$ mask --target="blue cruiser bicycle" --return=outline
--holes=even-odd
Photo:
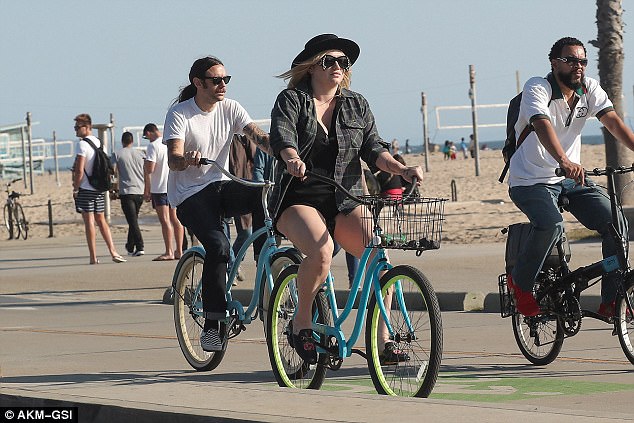
[[[310,365],[299,356],[291,345],[291,325],[297,303],[297,281],[298,265],[290,265],[278,276],[271,294],[267,318],[267,342],[270,361],[279,386],[309,389],[319,389],[324,381],[327,369],[339,370],[344,359],[356,353],[366,358],[369,371],[376,390],[381,394],[418,397],[427,397],[435,386],[442,355],[442,324],[438,300],[430,282],[421,271],[410,265],[391,266],[385,249],[415,250],[419,256],[425,250],[439,249],[445,200],[405,196],[401,199],[383,198],[376,196],[355,197],[333,180],[308,172],[307,176],[319,179],[334,186],[350,198],[363,205],[364,215],[373,229],[370,239],[365,240],[366,246],[346,304],[340,315],[335,296],[334,278],[329,274],[313,303],[314,317],[313,334],[317,347],[318,359],[316,364]],[[407,354],[407,360],[386,364],[380,355],[381,334],[385,326],[397,348]],[[341,326],[350,315],[358,296],[360,296],[354,327],[347,338]],[[365,331],[365,351],[353,348],[361,332],[366,312]],[[392,301],[385,301],[386,294]]]
[[[295,248],[277,246],[272,222],[266,206],[269,193],[274,185],[271,181],[255,182],[241,179],[236,177],[211,160],[203,158],[199,162],[204,165],[213,165],[229,178],[246,186],[262,187],[262,203],[265,215],[265,226],[256,231],[247,239],[237,255],[234,266],[228,276],[226,293],[227,305],[227,332],[222,351],[216,352],[205,352],[200,345],[200,337],[204,323],[202,303],[202,286],[201,279],[206,250],[201,246],[196,246],[189,249],[183,254],[176,267],[172,283],[174,295],[174,318],[178,342],[187,361],[196,371],[209,371],[217,367],[225,355],[228,339],[235,337],[246,329],[246,325],[259,318],[262,322],[266,322],[266,306],[275,279],[285,267],[291,264],[299,264],[303,258]],[[246,307],[232,297],[231,288],[239,267],[245,257],[247,250],[257,238],[263,236],[267,236],[258,259],[253,293],[250,302]]]

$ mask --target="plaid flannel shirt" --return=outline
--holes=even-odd
[[[338,150],[334,172],[334,179],[353,194],[358,196],[363,194],[361,178],[362,170],[359,158],[363,160],[370,166],[374,166],[380,153],[387,151],[387,145],[378,134],[374,118],[367,101],[361,94],[342,88],[336,99],[341,105],[335,121]],[[270,143],[275,155],[280,162],[277,167],[275,180],[277,181],[270,204],[275,216],[292,177],[286,172],[286,164],[281,161],[280,151],[289,147],[295,149],[302,160],[306,161],[316,137],[318,125],[315,108],[309,83],[304,83],[293,89],[286,89],[278,95],[271,114]],[[356,207],[357,203],[336,190],[335,196],[337,206],[340,211]]]

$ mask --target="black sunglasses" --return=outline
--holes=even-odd
[[[228,76],[220,77],[204,76],[200,79],[207,79],[211,80],[214,85],[218,85],[222,82],[224,82],[226,86],[226,84],[228,84],[231,78],[231,76],[227,75]]]
[[[567,56],[569,57],[558,58],[556,59],[568,64],[569,66],[580,65],[583,67],[586,67],[588,63],[588,59],[584,58],[585,59],[580,59],[575,57]]]
[[[351,66],[350,59],[346,56],[335,57],[330,55],[324,55],[321,60],[321,67],[325,70],[335,65],[337,62],[341,68],[345,70],[349,70],[350,66]]]

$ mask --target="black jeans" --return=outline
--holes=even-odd
[[[261,200],[261,188],[246,187],[233,181],[212,182],[202,190],[188,198],[177,207],[177,215],[181,223],[193,232],[204,247],[206,252],[202,276],[202,293],[203,307],[206,319],[217,320],[223,320],[226,315],[226,288],[227,266],[230,256],[230,244],[224,232],[222,219],[249,213],[253,215],[253,231],[261,228],[264,224],[264,213]],[[261,237],[254,244],[254,251],[256,255],[260,252],[265,238]]]
[[[125,195],[121,195],[120,198],[122,210],[124,214],[129,227],[128,232],[127,241],[125,247],[128,252],[144,250],[144,243],[138,223],[138,217],[139,211],[143,203],[143,195],[139,194],[129,194]]]

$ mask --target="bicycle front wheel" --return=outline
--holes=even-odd
[[[442,356],[442,324],[440,310],[436,295],[429,281],[422,272],[412,266],[402,265],[390,269],[381,279],[381,302],[388,292],[392,293],[391,304],[386,305],[390,324],[395,333],[389,339],[396,344],[397,349],[408,355],[407,361],[385,362],[382,349],[385,339],[382,335],[387,330],[375,295],[369,304],[366,325],[366,350],[368,366],[373,383],[378,393],[389,395],[412,397],[428,397],[436,382]]]
[[[629,299],[629,304],[634,306],[634,283],[630,282],[625,289],[625,296],[621,295],[617,298],[615,306],[616,329],[621,346],[626,356],[631,363],[634,364],[634,319],[628,307],[626,298]]]
[[[22,236],[23,239],[26,240],[28,236],[28,227],[24,212],[21,204],[16,204],[14,210],[14,220],[15,224],[18,228],[18,236]]]
[[[310,365],[301,358],[290,344],[289,340],[291,333],[290,323],[294,316],[298,298],[297,283],[297,277],[298,265],[290,265],[278,277],[271,295],[267,320],[267,345],[272,369],[279,386],[303,389],[319,389],[325,379],[327,354],[320,353],[316,364]],[[329,325],[331,321],[328,305],[324,293],[320,291],[316,296],[313,305],[313,314],[317,322]],[[321,342],[325,342],[325,336],[321,335]]]
[[[200,337],[205,321],[203,317],[201,279],[204,262],[204,258],[198,251],[190,251],[183,255],[176,267],[173,285],[174,291],[174,318],[177,336],[180,347],[186,359],[191,366],[198,371],[209,371],[217,367],[223,359],[226,349],[226,342],[223,350],[218,352],[205,352],[200,345]]]
[[[294,248],[290,248],[283,251],[277,251],[271,256],[270,261],[271,274],[273,282],[275,282],[282,271],[289,266],[293,264],[300,264],[303,258],[300,252]],[[264,327],[265,336],[267,336],[267,316],[271,293],[267,286],[266,275],[263,274],[260,289],[260,311],[259,315]]]
[[[541,315],[533,317],[527,317],[517,312],[512,317],[514,335],[518,346],[523,355],[532,363],[536,365],[547,365],[556,359],[562,347],[564,339],[563,328],[559,320],[555,316]]]

